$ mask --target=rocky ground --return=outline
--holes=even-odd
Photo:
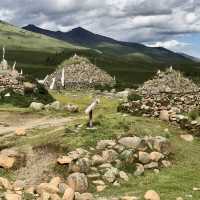
[[[172,200],[191,199],[198,200],[200,196],[199,190],[200,184],[199,180],[200,174],[197,168],[200,167],[200,162],[198,158],[198,153],[200,149],[198,140],[184,131],[158,119],[151,119],[143,117],[135,117],[130,115],[117,112],[117,107],[120,101],[120,95],[111,95],[110,93],[98,94],[100,99],[100,103],[94,113],[95,125],[94,129],[87,129],[87,120],[88,116],[84,113],[85,108],[90,104],[93,98],[97,96],[96,92],[70,92],[66,93],[52,93],[55,99],[61,103],[59,108],[58,102],[46,105],[39,105],[37,104],[25,109],[13,107],[0,107],[0,113],[1,131],[7,128],[11,128],[9,132],[3,132],[0,138],[1,147],[0,158],[0,198],[5,199],[28,199],[67,199],[88,200],[92,199],[107,200],[114,200],[118,199],[125,200],[143,199],[156,200],[162,199]],[[35,106],[41,106],[41,110],[35,109]],[[74,113],[74,107],[78,108]]]

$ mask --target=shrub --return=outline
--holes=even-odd
[[[135,101],[140,100],[143,98],[141,96],[136,93],[136,92],[133,91],[129,93],[128,97],[128,101]]]
[[[190,119],[195,120],[199,117],[199,110],[197,109],[195,109],[191,111],[190,110],[189,114],[188,114]]]

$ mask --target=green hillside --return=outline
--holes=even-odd
[[[200,64],[188,59],[184,59],[183,57],[165,49],[159,48],[149,48],[139,44],[131,43],[116,44],[107,42],[102,43],[92,47],[82,47],[49,37],[41,34],[30,32],[1,21],[0,24],[0,46],[6,46],[6,58],[12,66],[13,61],[17,61],[17,68],[20,69],[22,68],[24,72],[38,78],[44,78],[47,74],[52,73],[59,64],[76,53],[82,56],[86,56],[95,64],[99,67],[105,70],[113,76],[115,76],[117,80],[122,87],[131,87],[139,84],[150,78],[158,69],[162,69],[173,65],[175,69],[178,69],[193,77],[199,77],[200,73]],[[0,56],[3,50],[0,47]]]

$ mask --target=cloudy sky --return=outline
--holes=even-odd
[[[68,31],[75,27],[80,26],[96,33],[112,37],[119,40],[144,43],[144,44],[152,46],[162,46],[175,51],[187,53],[191,55],[200,57],[200,0],[99,0],[18,0],[0,0],[0,19],[19,26],[23,26],[29,24],[34,24],[41,27],[54,30]]]

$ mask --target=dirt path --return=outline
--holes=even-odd
[[[2,136],[12,132],[14,133],[17,128],[22,128],[26,130],[34,129],[35,128],[40,129],[52,127],[62,126],[66,124],[74,119],[74,117],[55,117],[45,116],[31,115],[33,116],[27,115],[27,116],[23,114],[17,114],[11,113],[13,114],[7,113],[0,113],[1,114],[0,121],[0,136]]]

